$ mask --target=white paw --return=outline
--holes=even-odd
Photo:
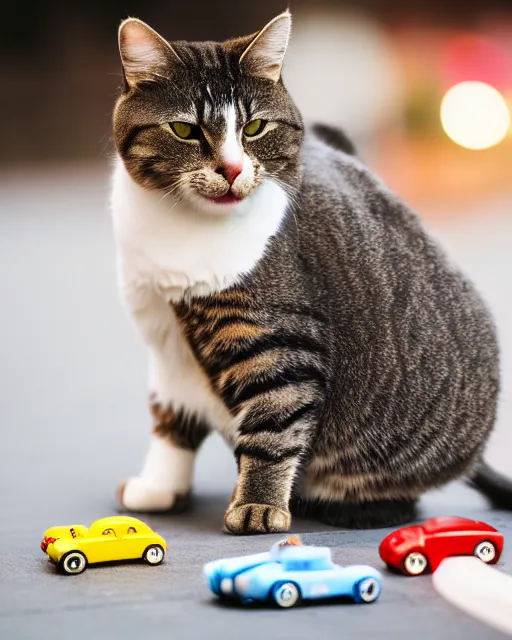
[[[186,498],[152,481],[140,476],[130,478],[119,487],[118,492],[118,500],[121,506],[130,511],[149,512],[167,511],[172,509],[179,502]]]

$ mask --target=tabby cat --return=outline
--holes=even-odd
[[[117,153],[112,192],[112,208],[122,295],[149,350],[153,433],[143,470],[120,486],[119,499],[126,510],[159,512],[180,506],[190,492],[195,454],[211,430],[217,430],[234,450],[239,476],[224,520],[226,529],[234,534],[288,531],[293,510],[341,527],[366,527],[398,524],[413,519],[417,498],[425,491],[480,468],[475,477],[495,499],[510,507],[510,487],[499,485],[479,460],[495,419],[499,382],[498,351],[494,323],[475,289],[425,231],[419,220],[358,158],[345,134],[322,125],[308,131],[280,76],[290,33],[291,15],[285,11],[256,34],[219,43],[167,42],[141,20],[129,19],[120,24],[119,39],[125,84],[114,110],[114,130]]]

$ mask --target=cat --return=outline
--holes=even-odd
[[[364,165],[345,133],[324,125],[307,129],[280,76],[291,29],[291,14],[286,10],[253,35],[218,43],[167,42],[143,22],[130,17],[121,24],[118,37],[125,84],[115,106],[113,124],[116,150],[111,202],[121,294],[149,351],[152,436],[142,472],[122,483],[117,494],[124,509],[142,512],[171,510],[185,505],[190,492],[196,451],[215,429],[235,452],[239,477],[224,518],[225,529],[233,534],[283,532],[290,528],[292,511],[341,527],[375,527],[401,524],[415,518],[417,501],[424,491],[465,475],[502,506],[512,506],[510,485],[481,462],[483,449],[495,421],[499,384],[499,352],[493,319],[469,280],[453,265],[423,227],[417,216]]]

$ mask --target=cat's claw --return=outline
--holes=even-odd
[[[289,530],[291,523],[291,513],[273,505],[251,503],[235,506],[229,508],[225,515],[224,521],[226,529],[233,534],[256,534],[285,532]]]
[[[141,512],[160,512],[172,510],[186,501],[186,496],[182,496],[143,477],[132,477],[125,481],[118,487],[117,496],[118,502],[122,508],[130,511]]]

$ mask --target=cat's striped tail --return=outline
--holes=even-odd
[[[329,125],[318,123],[314,123],[312,128],[317,137],[330,146],[344,152],[349,155],[357,156],[357,149],[353,143],[341,129]]]
[[[489,465],[481,461],[475,471],[468,479],[468,483],[489,499],[495,508],[508,510],[512,510],[512,480],[492,469]]]

